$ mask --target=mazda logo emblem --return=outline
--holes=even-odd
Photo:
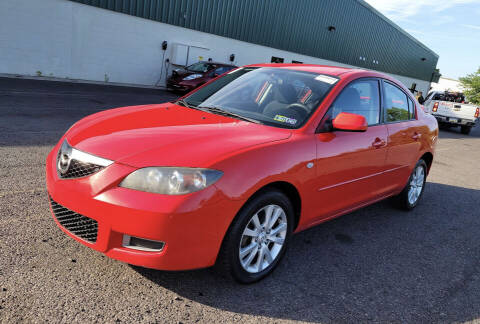
[[[58,169],[61,174],[63,174],[67,173],[68,170],[70,165],[71,159],[67,152],[65,152],[61,151],[58,160]]]

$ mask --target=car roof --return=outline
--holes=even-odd
[[[352,68],[333,66],[326,65],[304,64],[298,64],[294,63],[290,64],[278,63],[273,63],[271,64],[256,64],[248,65],[248,67],[269,67],[287,69],[291,69],[301,71],[311,72],[321,74],[325,74],[333,76],[339,76],[343,74],[349,73],[361,73],[370,72],[374,75],[380,77],[386,77],[381,73],[374,71],[367,70],[356,68]]]
[[[230,64],[218,62],[212,61],[200,61],[196,63],[203,63],[213,65],[226,66],[237,67],[237,66]]]

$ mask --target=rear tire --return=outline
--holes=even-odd
[[[426,179],[427,175],[427,167],[426,162],[422,159],[420,159],[415,166],[410,176],[406,185],[400,194],[394,197],[393,198],[395,204],[400,208],[406,210],[410,210],[416,207],[422,196],[425,188]]]
[[[235,218],[225,236],[216,266],[222,274],[232,278],[238,282],[246,284],[253,283],[262,279],[271,273],[276,267],[284,255],[293,230],[294,218],[293,206],[288,198],[283,192],[273,189],[259,194],[245,204]]]
[[[467,135],[469,134],[472,128],[472,126],[461,126],[461,133]]]

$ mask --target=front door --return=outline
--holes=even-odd
[[[361,79],[352,82],[344,88],[327,113],[328,118],[334,119],[341,112],[355,113],[365,116],[369,125],[366,132],[329,131],[316,134],[317,158],[316,162],[317,174],[316,182],[318,217],[311,222],[314,223],[336,215],[372,201],[385,194],[387,182],[384,174],[388,135],[387,130],[381,119],[379,83],[378,79]]]

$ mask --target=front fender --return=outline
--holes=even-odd
[[[301,217],[312,209],[309,203],[313,200],[311,196],[314,191],[315,167],[308,168],[307,164],[316,162],[316,148],[313,136],[297,134],[286,140],[273,142],[254,147],[246,151],[231,156],[215,164],[212,168],[224,171],[224,175],[215,185],[220,192],[228,199],[241,202],[238,209],[260,189],[272,183],[281,181],[292,184],[298,190],[302,203]]]

